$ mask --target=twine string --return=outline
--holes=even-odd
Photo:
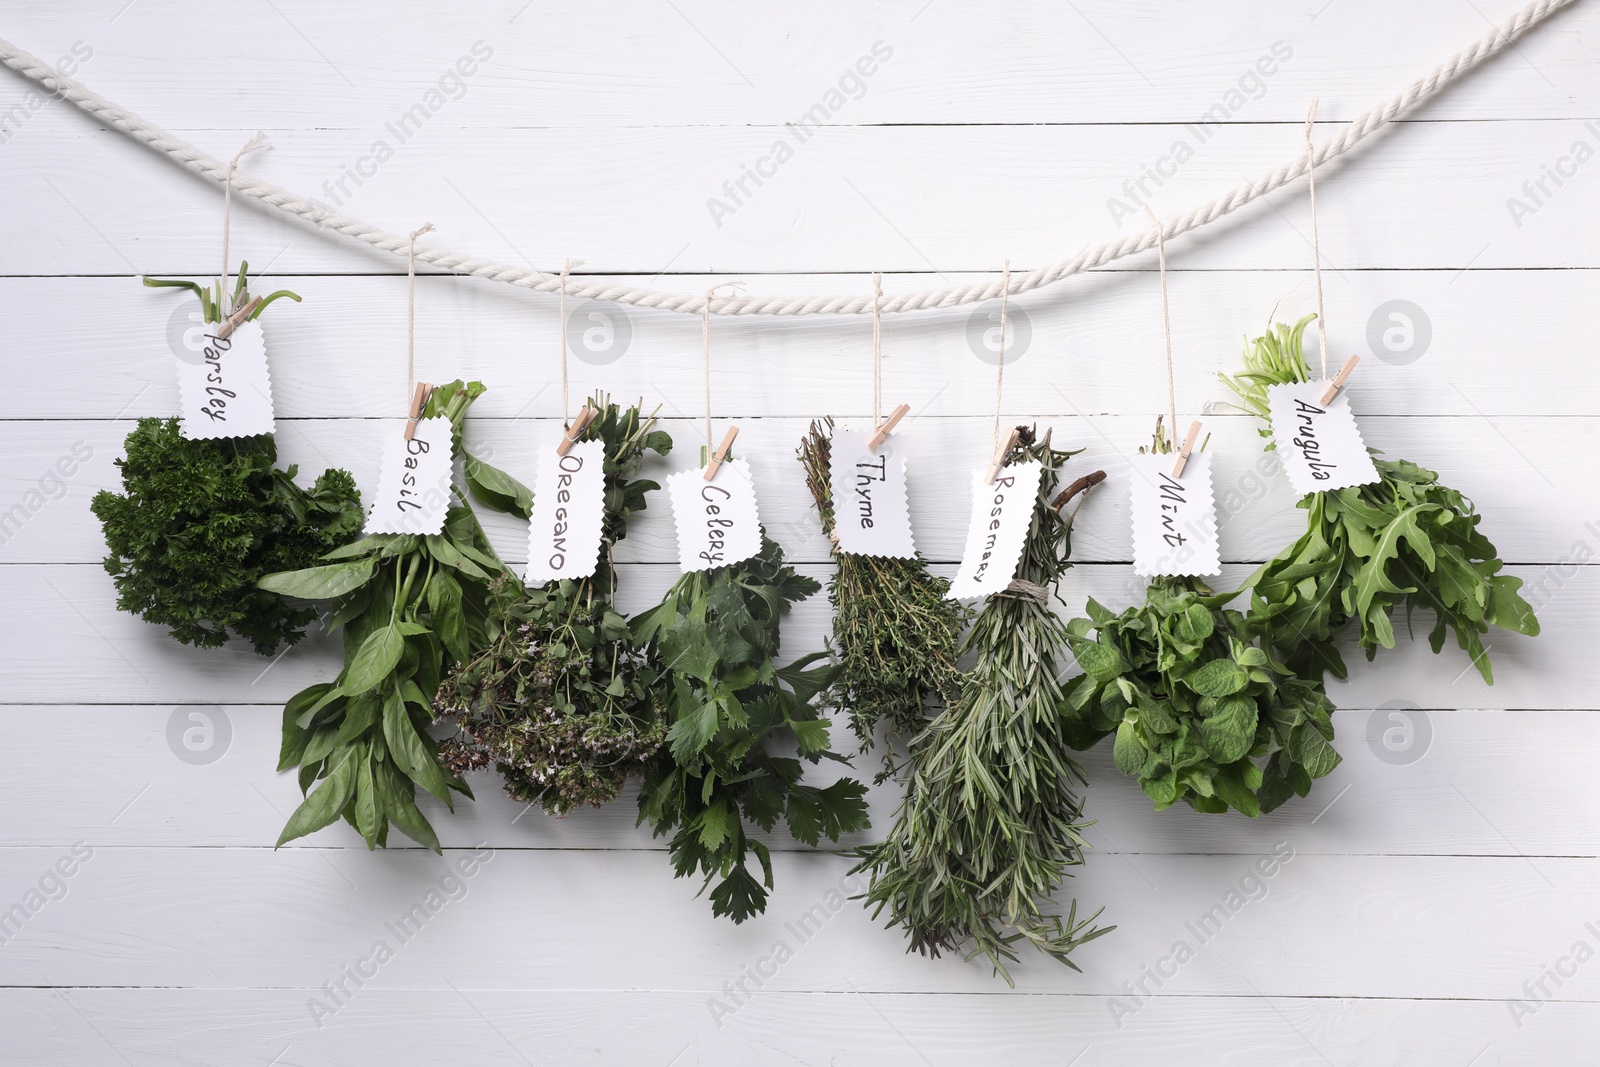
[[[1167,435],[1169,444],[1176,449],[1177,422],[1176,415],[1174,372],[1170,326],[1170,318],[1167,277],[1167,267],[1164,246],[1163,226],[1146,202],[1143,206],[1155,230],[1157,241],[1161,295],[1166,380],[1170,422]]]
[[[1314,98],[1309,108],[1305,125],[1305,140],[1307,151],[1307,173],[1311,221],[1313,233],[1314,271],[1317,307],[1317,323],[1321,360],[1321,380],[1328,380],[1328,350],[1326,334],[1320,248],[1316,199],[1315,169],[1316,155],[1312,134],[1319,101]]]
[[[582,265],[582,260],[567,259],[560,273],[559,305],[561,366],[562,382],[562,416],[564,425],[570,425],[568,328],[566,311],[567,285],[568,276],[574,267]]]
[[[1001,293],[1001,306],[999,320],[999,334],[992,449],[998,449],[1000,442],[1001,409],[1003,396],[1003,381],[1008,323],[1008,304],[1010,285],[1010,274],[1009,259],[1005,259],[1004,264]]]
[[[882,274],[874,274],[874,294],[872,306],[873,393],[872,427],[875,432],[882,422],[882,326],[880,308],[883,293],[881,284]]]
[[[258,130],[251,139],[242,146],[227,166],[224,181],[224,209],[222,225],[222,270],[220,275],[224,299],[231,299],[229,250],[231,226],[231,202],[235,171],[245,155],[264,147],[269,147],[266,136]],[[226,320],[237,308],[230,302],[227,312],[221,314]]]
[[[415,342],[415,269],[416,258],[415,245],[418,238],[434,229],[434,224],[429,222],[410,233],[408,240],[408,273],[407,360],[406,403],[410,403],[414,388]]]

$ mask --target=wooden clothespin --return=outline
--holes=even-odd
[[[227,339],[241,325],[246,321],[263,302],[263,298],[258,296],[237,308],[221,325],[215,335],[220,339]]]
[[[720,444],[710,458],[705,471],[704,480],[711,481],[724,461],[738,433],[738,426],[731,426]]]
[[[1201,424],[1200,420],[1194,420],[1188,429],[1185,440],[1178,453],[1171,477],[1176,480],[1181,477],[1201,431]]]
[[[424,409],[433,389],[432,385],[428,383],[417,383],[408,412],[408,417],[404,435],[405,440],[410,441],[414,439],[414,435]]]
[[[1010,450],[1014,447],[1018,439],[1020,431],[1018,427],[1013,427],[1001,445],[994,454],[985,476],[985,484],[992,485],[1005,463],[1005,459]]]
[[[880,447],[896,426],[910,410],[909,404],[900,404],[881,425],[877,427],[868,442],[869,450],[875,450]]]
[[[587,402],[579,415],[575,418],[567,429],[557,447],[557,455],[566,456],[585,428],[598,414],[598,410]]]
[[[1326,405],[1330,403],[1342,388],[1360,360],[1359,355],[1352,354],[1345,362],[1320,399],[1321,404]]]

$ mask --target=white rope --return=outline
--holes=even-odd
[[[1505,49],[1534,26],[1576,0],[1537,0],[1400,92],[1349,123],[1341,133],[1311,154],[1316,165],[1326,165],[1429,99],[1476,66]],[[1006,283],[996,279],[953,288],[904,293],[882,302],[879,313],[896,313],[980,303],[1002,297],[1019,295],[1154,247],[1157,236],[1148,230],[1099,243],[1074,256],[1013,277]],[[97,94],[7,41],[0,39],[0,62],[38,82],[113,127],[160,150],[192,170],[221,184],[227,165]],[[239,177],[236,191],[330,230],[404,257],[407,239],[353,218],[324,211],[312,202],[265,182]],[[1293,160],[1167,222],[1162,228],[1169,239],[1209,224],[1307,173],[1308,156],[1298,154]],[[856,295],[790,297],[752,296],[724,301],[711,313],[730,316],[761,315],[865,314],[871,311],[872,297]],[[512,266],[431,247],[416,258],[439,269],[494,280],[542,292],[555,292],[562,286],[559,274]],[[707,304],[704,296],[592,282],[569,290],[568,296],[699,315]]]

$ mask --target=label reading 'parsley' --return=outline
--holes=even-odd
[[[217,336],[218,324],[184,332],[183,353],[178,362],[183,437],[193,440],[245,437],[274,433],[274,417],[270,378],[260,322],[252,321],[241,323],[227,338]]]

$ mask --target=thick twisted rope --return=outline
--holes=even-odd
[[[1326,165],[1423,103],[1574,0],[1537,0],[1394,96],[1355,119],[1335,138],[1258,178],[1168,221],[1162,228],[1168,240],[1211,223],[1306,174],[1309,164]],[[952,288],[901,293],[880,302],[879,313],[898,313],[971,304],[1026,293],[1156,246],[1156,234],[1147,230],[1094,245],[1072,257],[1017,275]],[[222,184],[228,167],[223,163],[95,93],[7,41],[0,39],[0,62],[38,82],[100,120],[166,154],[197,173]],[[236,177],[234,190],[330,230],[404,258],[408,239],[351,217],[326,211],[312,202],[266,182]],[[795,297],[752,296],[721,301],[711,313],[731,316],[766,315],[867,314],[872,310],[873,297],[854,295]],[[542,292],[557,292],[563,284],[560,275],[480,259],[445,249],[429,248],[418,253],[417,259],[442,270],[494,280]],[[567,288],[567,296],[698,315],[706,309],[706,296],[593,282]]]

